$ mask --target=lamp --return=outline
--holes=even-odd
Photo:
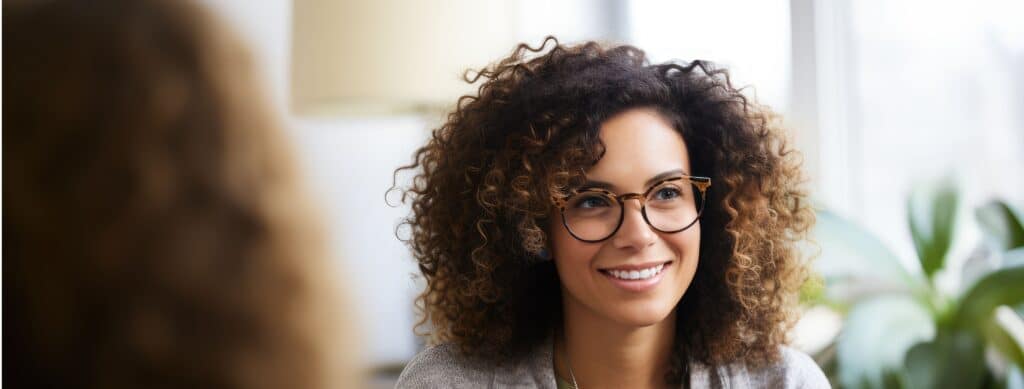
[[[473,92],[473,87],[461,79],[467,69],[479,69],[510,51],[516,43],[513,21],[517,6],[510,0],[376,0],[358,1],[336,0],[295,0],[293,4],[293,24],[291,80],[291,105],[293,112],[302,115],[379,114],[436,111],[452,106],[461,95]]]

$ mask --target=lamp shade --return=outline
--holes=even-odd
[[[293,21],[291,102],[293,111],[300,114],[391,113],[438,110],[453,106],[459,96],[472,92],[475,88],[461,79],[466,69],[479,69],[508,53],[516,43],[513,23],[517,9],[511,0],[373,0],[359,1],[337,0],[294,0]]]

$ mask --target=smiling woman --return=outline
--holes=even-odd
[[[607,47],[596,43],[545,46],[534,50],[522,44],[509,57],[479,72],[479,94],[465,97],[406,169],[422,169],[406,193],[412,198],[411,247],[428,286],[418,300],[436,346],[424,351],[405,368],[398,387],[521,385],[540,387],[623,387],[708,386],[821,387],[829,385],[816,365],[805,355],[786,347],[786,332],[794,324],[797,291],[807,277],[806,266],[794,246],[814,221],[804,198],[798,154],[788,147],[769,110],[748,100],[729,84],[726,72],[705,62],[649,64],[641,50],[628,46]]]

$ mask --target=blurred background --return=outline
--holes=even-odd
[[[537,47],[548,34],[564,42],[595,40],[633,44],[648,52],[654,61],[706,59],[731,69],[734,84],[751,86],[745,92],[783,115],[804,158],[813,200],[821,211],[814,241],[807,244],[808,253],[818,255],[819,282],[806,288],[807,314],[795,332],[796,345],[816,357],[838,387],[933,387],[951,383],[989,387],[1021,387],[1024,335],[1020,304],[1024,288],[1019,268],[1024,235],[1019,223],[1024,195],[1024,5],[1020,1],[842,0],[679,1],[599,0],[444,1],[204,0],[239,30],[254,49],[292,134],[332,229],[332,242],[359,309],[353,316],[365,331],[367,361],[383,375],[396,372],[423,344],[413,335],[413,300],[419,287],[412,258],[394,231],[409,209],[384,202],[394,168],[407,163],[457,97],[475,88],[459,80],[464,70],[478,69],[509,53],[519,41]],[[944,366],[968,364],[951,382],[940,376]],[[969,357],[967,363],[946,355]]]

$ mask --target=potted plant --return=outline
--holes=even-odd
[[[858,225],[827,211],[819,211],[813,238],[821,252],[815,264],[826,286],[811,300],[829,307],[843,315],[842,329],[831,345],[814,355],[836,387],[853,388],[1024,388],[1024,319],[1024,227],[1018,214],[1003,202],[994,201],[977,208],[974,213],[986,239],[958,271],[946,260],[954,235],[959,197],[955,188],[947,182],[915,190],[908,200],[908,222],[920,269],[907,269],[881,241]],[[941,287],[936,274],[959,277],[961,287],[955,290]]]

